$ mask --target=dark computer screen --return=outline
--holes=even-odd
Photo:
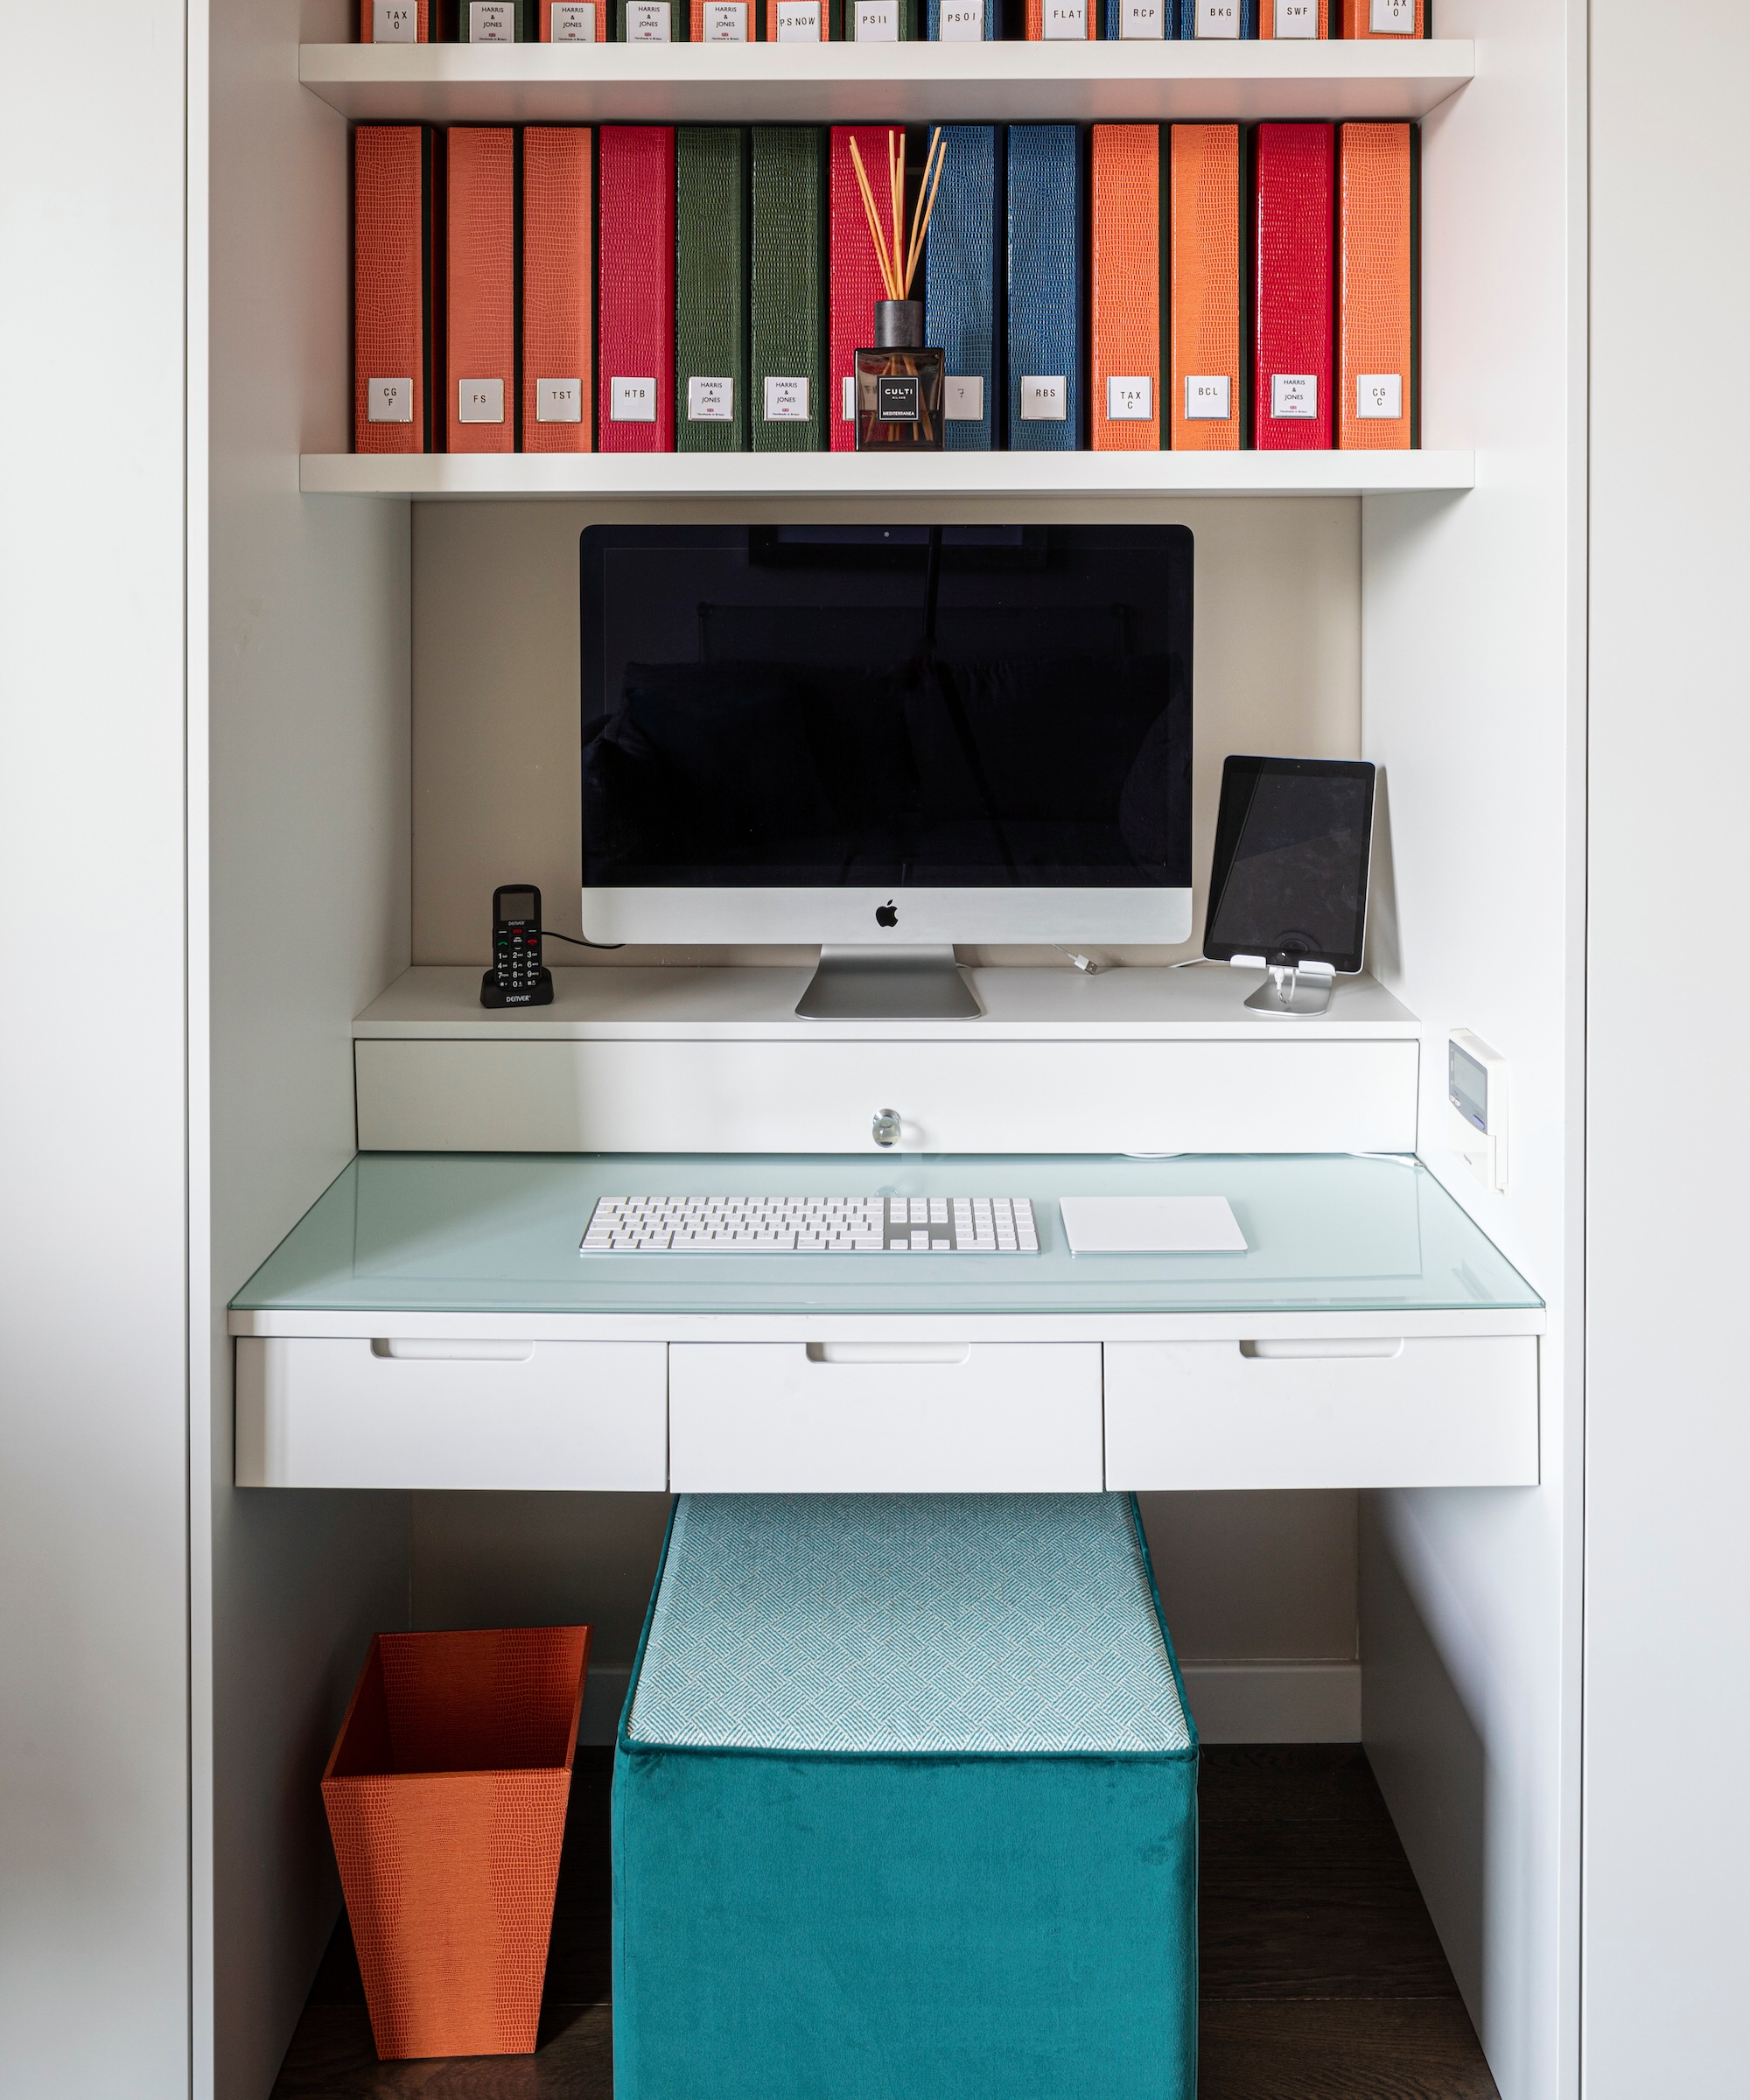
[[[584,886],[1187,887],[1191,878],[1192,534],[1185,527],[591,527],[581,535],[582,825]]]
[[[1256,953],[1273,961],[1297,956],[1353,972],[1362,967],[1375,771],[1367,762],[1233,757],[1225,760],[1203,953],[1217,960]]]

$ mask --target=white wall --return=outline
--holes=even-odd
[[[184,19],[181,0],[87,0],[79,7],[6,6],[0,78],[0,395],[8,403],[0,522],[0,2082],[9,2093],[163,2099],[186,2092],[188,1998],[183,743]]]
[[[1744,1751],[1750,1731],[1746,1596],[1750,1596],[1750,1390],[1741,1334],[1750,1252],[1745,1193],[1750,998],[1733,938],[1746,890],[1750,718],[1743,616],[1750,543],[1743,497],[1750,436],[1719,396],[1750,327],[1742,210],[1750,187],[1750,21],[1726,0],[1657,10],[1593,0],[1592,524],[1586,1647],[1584,2068],[1589,2100],[1745,2090],[1742,2016],[1750,1944],[1744,1896],[1750,1848]],[[1667,410],[1649,402],[1649,382],[1663,373],[1687,375]]]

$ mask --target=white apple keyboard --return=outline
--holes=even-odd
[[[607,1196],[598,1199],[579,1248],[579,1253],[923,1252],[1037,1253],[1039,1245],[1032,1203],[1025,1197],[656,1197]]]

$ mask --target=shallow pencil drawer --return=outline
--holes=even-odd
[[[235,1480],[238,1487],[662,1490],[666,1485],[666,1350],[662,1343],[246,1338],[236,1341]]]

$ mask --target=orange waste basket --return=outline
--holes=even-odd
[[[589,1626],[375,1635],[322,1781],[322,1791],[380,2059],[524,2053],[534,2050],[590,1642]]]

